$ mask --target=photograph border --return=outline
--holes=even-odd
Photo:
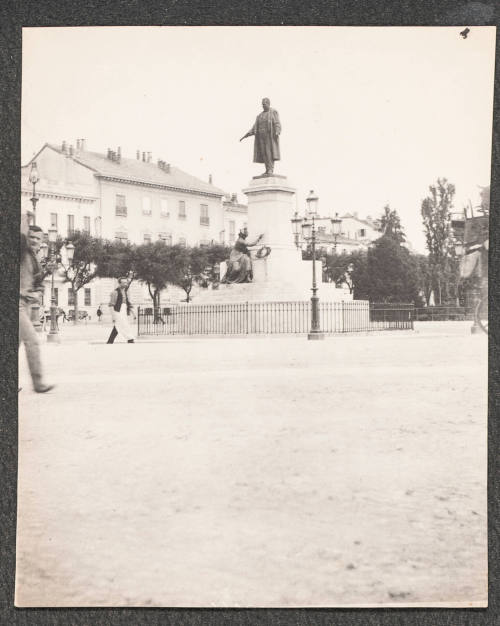
[[[249,609],[129,608],[15,609],[14,601],[17,477],[17,383],[18,349],[17,345],[20,197],[21,28],[38,26],[161,26],[260,25],[293,26],[461,26],[499,25],[494,3],[443,1],[396,1],[288,2],[208,3],[143,0],[105,1],[86,6],[84,2],[41,0],[37,2],[6,0],[0,8],[1,119],[2,139],[0,143],[2,228],[0,245],[1,287],[3,308],[2,341],[3,368],[0,380],[1,412],[1,444],[2,492],[0,564],[1,624],[145,624],[268,624],[275,626],[286,624],[333,624],[369,626],[373,624],[430,624],[438,626],[468,624],[493,624],[498,614],[498,590],[500,561],[499,542],[499,483],[493,479],[498,473],[499,426],[497,418],[500,399],[499,368],[500,307],[499,226],[498,210],[490,213],[489,303],[490,319],[489,345],[488,486],[489,607],[485,609],[380,608],[316,609]],[[493,207],[500,197],[498,174],[499,156],[499,35],[497,27],[491,192]]]

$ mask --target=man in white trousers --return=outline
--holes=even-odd
[[[133,306],[128,297],[128,282],[126,278],[120,278],[118,287],[111,292],[109,305],[114,326],[108,339],[107,343],[112,344],[119,333],[124,336],[128,343],[134,343],[134,336],[127,317],[131,315],[135,318]]]

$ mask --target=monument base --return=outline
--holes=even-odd
[[[252,256],[253,281],[249,283],[222,285],[216,290],[201,291],[194,300],[196,304],[251,302],[285,302],[310,300],[312,293],[312,261],[302,261],[302,251],[295,245],[292,223],[296,210],[296,191],[284,175],[261,175],[253,178],[244,192],[248,198],[248,221],[249,241],[254,241],[261,233],[263,237],[253,251]],[[331,302],[348,301],[353,299],[348,289],[338,288],[332,283],[318,283],[318,293],[320,300]],[[270,254],[264,258],[255,258],[257,250],[263,246],[270,247]],[[317,278],[321,281],[321,261],[316,261]],[[225,274],[225,268],[221,267],[221,274]]]

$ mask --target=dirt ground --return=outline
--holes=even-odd
[[[242,338],[171,338],[165,342],[103,345],[76,341],[77,330],[62,345],[44,345],[43,354],[49,380],[58,383],[55,391],[43,396],[32,392],[22,354],[19,402],[19,490],[16,606],[257,606],[268,607],[443,604],[484,605],[487,597],[486,470],[487,380],[487,337],[469,334],[470,323],[422,324],[416,330],[330,337],[323,342],[309,342],[304,337]]]

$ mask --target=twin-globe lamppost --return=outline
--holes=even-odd
[[[57,317],[58,307],[56,302],[54,281],[55,273],[61,263],[61,255],[57,253],[56,249],[57,237],[57,229],[51,227],[48,232],[48,241],[49,243],[47,251],[47,244],[43,243],[41,248],[45,254],[46,251],[47,268],[51,273],[51,295],[50,318],[50,330],[46,341],[53,342],[59,342],[59,332],[57,322]],[[71,267],[75,247],[70,240],[64,245],[68,263]]]
[[[301,236],[303,241],[310,243],[312,256],[312,282],[311,313],[311,326],[308,336],[308,340],[319,340],[324,339],[324,334],[321,330],[320,325],[319,302],[316,272],[316,255],[317,233],[316,222],[330,220],[332,227],[332,232],[336,246],[337,238],[340,233],[341,221],[338,217],[333,218],[327,217],[319,217],[318,212],[318,198],[312,189],[306,200],[307,206],[305,217],[299,216],[297,210],[291,220],[294,228],[295,243],[297,247],[300,247],[301,241]]]

